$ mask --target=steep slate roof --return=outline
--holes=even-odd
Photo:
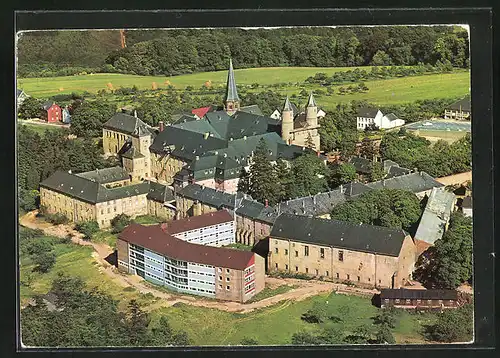
[[[425,208],[419,223],[415,236],[415,238],[426,242],[430,244],[434,244],[436,240],[441,239],[444,233],[445,226],[449,219],[455,202],[455,195],[452,193],[447,191],[442,188],[433,188],[430,194]]]
[[[461,206],[463,207],[461,208],[472,208],[472,197],[470,196],[466,196],[468,197],[463,198]]]
[[[94,181],[98,183],[103,184],[124,180],[128,180],[129,176],[126,170],[123,167],[118,166],[114,167],[101,169],[97,169],[93,171],[86,172],[75,174],[76,176]]]
[[[130,146],[121,156],[129,159],[142,158],[146,157],[145,156],[137,150],[134,146]]]
[[[313,94],[313,92],[311,91],[308,99],[307,106],[308,107],[317,107]]]
[[[293,114],[293,111],[290,100],[289,99],[288,94],[287,96],[284,103],[283,108],[282,112],[283,111],[292,111]]]
[[[470,97],[466,97],[452,104],[448,107],[448,109],[457,110],[467,111],[470,112],[471,110],[471,102]]]
[[[358,109],[357,114],[358,117],[371,118],[375,118],[378,112],[378,110],[377,108],[367,107],[362,107]]]
[[[341,204],[346,201],[345,197],[339,188],[331,191],[305,197],[298,198],[282,202],[275,206],[278,209],[279,213],[285,213],[297,215],[308,215],[317,216],[329,214],[334,207]]]
[[[201,202],[210,206],[218,208],[224,206],[229,208],[234,209],[235,201],[235,195],[207,187],[204,187],[198,184],[193,183],[186,186],[178,191],[177,194],[184,197]]]
[[[372,161],[368,159],[361,157],[352,157],[349,162],[349,163],[353,165],[358,173],[367,174],[371,173]]]
[[[115,113],[102,127],[123,133],[133,135],[146,135],[152,133],[152,129],[148,125],[138,118],[134,116],[124,113]]]
[[[107,188],[97,182],[66,172],[58,171],[40,183],[41,186],[78,199],[92,204],[129,197],[131,197],[147,193],[150,185],[146,182],[114,188]]]
[[[258,105],[250,105],[248,106],[240,107],[240,111],[249,113],[257,115],[262,116],[264,115],[260,108],[259,109]]]
[[[411,170],[406,168],[402,168],[397,166],[392,166],[388,169],[386,179],[387,179],[403,175],[410,174],[411,172]]]
[[[392,121],[398,119],[398,118],[394,113],[390,113],[384,116],[390,121]]]
[[[237,92],[237,88],[234,76],[234,72],[231,58],[229,68],[227,80],[226,90],[225,101],[238,101],[240,100]]]
[[[363,183],[357,182],[351,182],[344,185],[341,185],[339,188],[346,197],[347,198],[353,198],[358,196],[364,193],[373,189]]]
[[[149,184],[149,191],[147,195],[147,199],[162,203],[170,202],[175,200],[174,194],[172,189],[169,187],[156,182],[150,181]]]
[[[215,129],[210,123],[210,122],[204,119],[200,120],[195,120],[183,122],[178,123],[173,125],[175,127],[202,134],[207,134],[208,132],[209,136],[213,136],[217,138],[223,138]],[[167,128],[164,130],[168,130],[168,126]]]
[[[51,101],[47,101],[42,104],[42,108],[47,111],[51,106],[55,104],[55,102]]]
[[[188,122],[192,121],[196,121],[198,120],[193,114],[189,113],[179,113],[171,115],[172,125]]]
[[[247,267],[254,256],[254,252],[194,244],[184,241],[164,232],[159,225],[146,226],[135,224],[131,224],[122,231],[119,238],[127,242],[138,245],[162,255],[175,259],[189,262],[209,265],[219,267],[239,270],[243,270]]]
[[[306,243],[329,246],[357,251],[374,253],[397,257],[399,254],[404,240],[407,234],[402,230],[398,230],[364,224],[354,224],[346,222],[334,220],[317,218],[298,215],[282,214],[276,219],[270,235],[273,238],[281,238]]]
[[[184,219],[171,221],[161,224],[161,229],[166,233],[173,235],[193,230],[215,225],[234,221],[234,218],[225,210],[220,210],[216,212],[212,212],[197,216],[189,217]]]
[[[405,289],[401,288],[399,289],[381,289],[380,298],[383,299],[404,299],[441,300],[458,300],[458,294],[456,290],[449,290],[427,289]]]
[[[241,202],[236,210],[236,213],[243,216],[254,219],[258,218],[262,210],[264,209],[265,205],[259,202],[252,200],[244,198]]]
[[[429,190],[436,187],[443,187],[444,185],[440,183],[435,180],[431,176],[424,172],[417,172],[404,175],[366,184],[369,187],[373,189],[382,189],[386,188],[391,189],[400,189],[412,191],[413,193],[417,193]]]

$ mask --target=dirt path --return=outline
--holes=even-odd
[[[125,274],[120,272],[104,259],[115,251],[107,244],[90,242],[82,239],[83,235],[75,230],[69,225],[59,225],[55,226],[36,217],[37,212],[33,211],[26,214],[19,219],[20,225],[30,228],[43,230],[45,234],[58,237],[72,236],[72,242],[79,245],[92,246],[94,250],[92,257],[99,263],[98,270],[105,274],[117,284],[123,287],[133,287],[138,291],[144,294],[149,293],[161,299],[145,308],[150,311],[158,308],[171,306],[179,302],[195,306],[218,309],[230,312],[247,313],[262,308],[274,305],[283,301],[301,301],[307,298],[320,294],[334,291],[340,294],[350,294],[371,297],[378,290],[372,290],[349,287],[342,284],[314,280],[282,279],[266,277],[266,286],[274,288],[284,285],[288,285],[297,287],[284,293],[269,297],[256,302],[244,304],[242,303],[221,301],[165,292],[154,288],[145,283],[143,279],[138,276]],[[287,302],[282,303],[288,306]],[[281,309],[282,305],[276,308]]]

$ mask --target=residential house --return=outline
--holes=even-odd
[[[356,117],[356,124],[358,130],[365,130],[366,128],[374,125],[379,129],[388,129],[403,126],[406,122],[403,120],[398,118],[394,113],[390,113],[385,116],[379,109],[367,107],[362,107],[358,109]]]
[[[71,116],[68,105],[63,109],[62,110],[62,122],[66,124],[70,124],[71,122]]]
[[[146,226],[132,224],[123,230],[117,241],[118,267],[122,271],[138,275],[155,284],[165,286],[178,292],[187,293],[223,300],[246,302],[265,287],[265,269],[264,258],[252,252],[195,244],[175,237],[162,229],[160,225]],[[201,225],[208,227],[219,224],[220,218],[215,215],[195,218],[191,220],[200,220]]]
[[[56,123],[62,120],[62,112],[60,106],[58,106],[55,102],[51,101],[46,101],[48,102],[43,103],[41,108],[43,109],[42,114],[42,118],[43,118],[49,123]]]
[[[466,120],[471,120],[471,101],[469,96],[468,96],[452,104],[445,109],[444,116],[445,119]]]
[[[459,298],[456,290],[421,289],[408,289],[401,288],[397,289],[382,289],[380,295],[380,308],[393,308],[391,307],[407,309],[438,309],[455,308],[459,307]]]
[[[411,237],[405,231],[363,224],[355,224],[339,221],[292,214],[281,214],[276,220],[269,237],[269,246],[268,267],[270,271],[280,271],[303,274],[341,282],[348,281],[358,285],[374,287],[384,287],[397,288],[403,286],[411,277],[415,262],[415,245]]]
[[[25,99],[29,97],[22,89],[17,89],[16,92],[16,97],[17,109],[19,109],[19,108],[24,101]]]

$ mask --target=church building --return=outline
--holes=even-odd
[[[242,106],[238,92],[232,62],[230,61],[223,107],[209,107],[195,115],[182,115],[173,123],[165,126],[161,122],[158,130],[154,130],[135,116],[119,113],[114,116],[104,125],[103,134],[104,153],[119,155],[123,165],[130,174],[133,180],[152,180],[163,184],[183,187],[190,183],[195,183],[230,193],[236,192],[240,174],[244,170],[248,170],[254,153],[261,140],[265,142],[268,149],[269,160],[274,161],[278,159],[291,160],[307,152],[319,154],[320,140],[318,132],[317,107],[312,92],[304,112],[293,117],[289,98],[286,99],[281,121],[262,114],[257,105]]]

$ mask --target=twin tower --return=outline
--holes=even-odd
[[[281,117],[282,117],[281,134],[283,140],[288,144],[294,144],[299,146],[308,147],[318,151],[320,150],[320,138],[318,132],[318,108],[311,91],[307,104],[305,112],[295,113],[288,97],[286,98]],[[234,71],[231,59],[230,61],[224,103],[224,108],[227,113],[231,115],[240,109],[240,99],[238,95],[237,88],[234,75]]]

